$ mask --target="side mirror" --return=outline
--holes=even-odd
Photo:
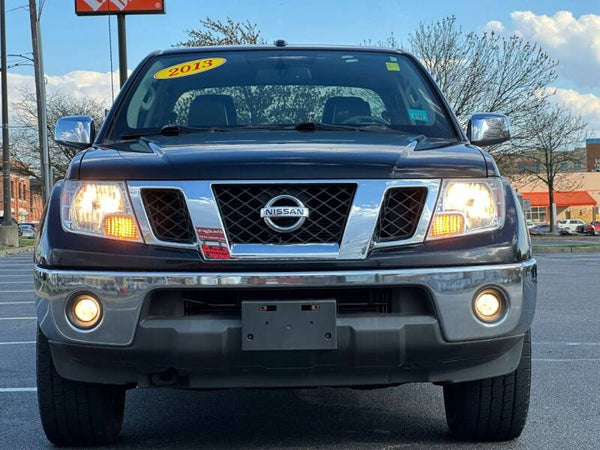
[[[508,117],[502,114],[494,113],[478,113],[471,116],[468,122],[467,131],[467,136],[471,143],[478,146],[487,146],[497,144],[510,140],[510,123]]]
[[[95,136],[95,125],[93,119],[88,116],[68,116],[59,119],[57,122],[55,127],[54,140],[59,144],[79,149],[84,149],[88,147],[94,142]]]

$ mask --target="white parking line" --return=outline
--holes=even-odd
[[[0,345],[19,345],[34,344],[37,342],[35,341],[10,341],[8,342],[0,342]]]
[[[32,283],[32,280],[28,280],[30,281],[24,281],[8,282],[0,281],[0,284],[28,284]]]
[[[555,342],[547,341],[535,342],[534,340],[533,345],[557,345],[578,346],[600,346],[600,342]]]
[[[5,305],[9,305],[26,304],[32,304],[36,302],[31,301],[13,302],[4,302],[0,301],[0,306]]]
[[[7,277],[12,278],[25,277],[32,278],[32,274],[23,274],[19,275],[9,274],[1,274],[0,272],[0,277],[4,276]]]
[[[0,393],[23,392],[37,392],[37,388],[35,387],[24,387],[22,388],[0,388]]]
[[[533,361],[546,362],[600,362],[600,358],[532,358]]]
[[[36,317],[12,317],[10,318],[0,318],[0,322],[2,320],[34,320],[38,318]]]
[[[0,294],[5,293],[32,293],[35,291],[31,290],[0,290]]]

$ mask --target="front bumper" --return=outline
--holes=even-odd
[[[377,384],[394,384],[410,381],[453,382],[498,375],[514,370],[520,356],[522,336],[530,326],[535,309],[537,272],[535,260],[519,263],[498,265],[419,269],[275,273],[198,273],[106,272],[35,269],[36,308],[41,330],[50,340],[57,370],[65,377],[86,381],[149,384],[153,375],[174,370],[176,383],[185,387],[278,386]],[[166,318],[141,317],[144,304],[150,293],[158,289],[244,289],[278,287],[296,288],[335,287],[419,286],[428,292],[433,304],[433,315],[393,314],[337,317],[338,350],[245,352],[241,351],[241,322],[239,318],[194,317]],[[100,325],[85,332],[71,325],[66,314],[67,301],[80,292],[91,292],[103,302],[104,312]],[[509,307],[504,318],[496,324],[483,324],[472,313],[472,301],[477,292],[486,287],[495,287],[505,293]]]

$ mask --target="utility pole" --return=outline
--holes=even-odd
[[[40,150],[41,175],[42,179],[44,199],[47,200],[51,192],[52,182],[50,173],[47,122],[46,97],[45,76],[44,72],[40,22],[40,18],[38,14],[35,0],[29,0],[30,19],[31,29],[33,58],[35,77],[37,107],[38,127],[38,134]]]
[[[120,87],[122,88],[128,77],[127,70],[127,55],[126,32],[126,21],[125,14],[118,14],[117,17],[118,39],[119,61],[119,67]]]
[[[6,39],[5,0],[0,0],[0,58],[2,103],[1,107],[2,115],[2,130],[3,172],[3,220],[0,229],[0,244],[18,247],[18,230],[12,223],[11,200],[10,169],[9,139],[8,116],[8,98],[7,71],[8,67],[7,62]]]
[[[2,102],[2,135],[3,165],[3,225],[8,226],[12,225],[11,220],[11,197],[10,174],[9,134],[8,121],[8,102],[7,71],[8,67],[7,62],[6,41],[5,0],[0,0],[0,22],[1,34],[0,38],[1,42],[1,56],[0,60],[1,78]]]

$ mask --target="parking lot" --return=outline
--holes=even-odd
[[[476,445],[453,441],[446,428],[441,388],[430,385],[407,385],[392,389],[365,391],[345,389],[188,392],[167,390],[136,390],[128,392],[123,432],[117,444],[121,448],[296,448],[309,447],[356,448],[392,448],[408,446],[416,448],[557,448],[596,449],[600,447],[600,253],[547,254],[537,256],[539,267],[538,307],[533,327],[533,387],[529,420],[523,436],[517,441],[501,445]],[[44,448],[51,447],[46,441],[38,418],[35,387],[35,332],[36,326],[31,277],[32,255],[26,254],[0,258],[0,447],[8,449]]]

